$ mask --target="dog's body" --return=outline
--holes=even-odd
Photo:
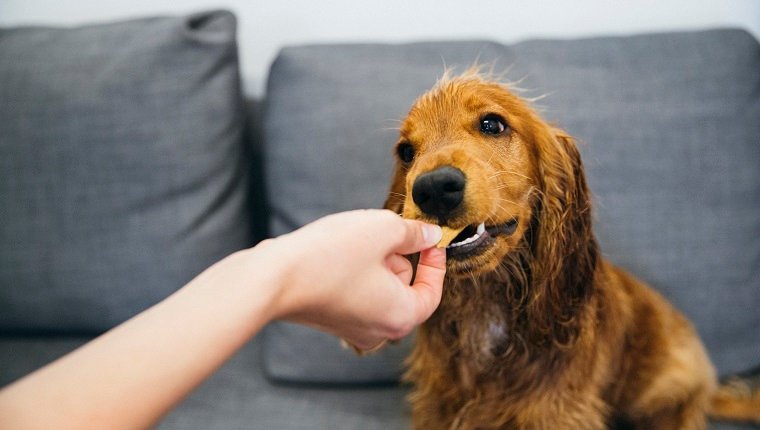
[[[464,230],[447,249],[447,278],[440,307],[419,330],[406,377],[414,386],[411,399],[415,429],[594,429],[615,428],[668,429],[703,429],[716,387],[714,370],[691,324],[651,288],[602,259],[591,228],[591,206],[579,154],[571,137],[545,123],[529,106],[503,86],[470,73],[454,79],[445,79],[416,102],[403,124],[396,150],[399,159],[386,207],[409,217]]]
[[[704,416],[714,384],[713,371],[700,343],[689,323],[658,295],[629,275],[602,261],[593,275],[593,290],[583,302],[547,333],[534,332],[516,302],[527,299],[502,300],[519,288],[509,276],[480,277],[476,280],[449,280],[441,308],[420,330],[407,377],[416,386],[412,397],[415,429],[495,429],[508,428],[553,429],[602,429],[627,423],[641,429],[704,428]],[[565,339],[555,339],[552,330],[567,333]]]

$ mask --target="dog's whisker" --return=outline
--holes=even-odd
[[[502,176],[503,175],[511,175],[521,177],[530,181],[532,179],[526,175],[516,171],[512,170],[500,170],[489,176],[489,179],[491,179]]]
[[[522,174],[518,172],[513,172],[505,171],[498,174],[493,175],[490,179],[506,179],[505,176],[522,178],[528,181],[532,180],[528,175]]]
[[[485,164],[490,165],[491,162],[493,158],[497,153],[497,150],[495,149],[493,149],[490,156],[489,157]],[[490,176],[489,179],[491,178]]]
[[[498,201],[493,201],[493,202],[497,208],[504,212],[508,212],[507,211]]]
[[[513,186],[509,184],[504,184],[491,188],[492,191],[499,191],[505,189],[509,189],[513,188]]]
[[[518,206],[519,204],[513,200],[502,197],[493,197],[492,200],[497,201],[501,201],[505,202]]]
[[[403,123],[403,120],[401,119],[384,119],[383,122],[391,122],[398,123],[399,125]]]

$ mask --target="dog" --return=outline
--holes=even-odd
[[[603,259],[592,229],[592,207],[580,155],[572,136],[544,121],[532,107],[503,84],[482,75],[476,67],[458,76],[447,75],[415,102],[401,126],[399,139],[394,148],[396,165],[385,207],[407,217],[462,230],[447,248],[447,274],[440,307],[419,329],[404,378],[413,387],[409,398],[414,429],[707,429],[707,414],[727,419],[760,421],[760,392],[726,387],[720,388],[707,353],[690,322],[658,293],[622,269]]]

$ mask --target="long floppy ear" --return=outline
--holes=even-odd
[[[397,160],[392,178],[389,192],[383,207],[402,215],[406,194],[406,170]]]
[[[572,328],[577,311],[586,301],[593,291],[594,275],[597,262],[598,248],[592,229],[592,214],[590,197],[579,152],[572,137],[563,131],[549,127],[546,131],[538,134],[536,144],[539,172],[541,179],[541,194],[531,232],[532,236],[533,260],[532,269],[533,285],[538,293],[529,305],[532,320],[538,323],[543,335],[549,335],[555,342],[570,343],[577,333]]]

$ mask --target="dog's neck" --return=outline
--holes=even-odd
[[[457,356],[469,361],[479,372],[497,362],[509,361],[556,360],[556,356],[571,348],[581,330],[583,315],[588,300],[593,296],[593,292],[586,291],[577,296],[578,285],[559,287],[567,297],[560,298],[561,306],[546,301],[551,300],[557,301],[557,297],[548,297],[536,283],[536,276],[532,272],[531,255],[527,245],[524,250],[510,253],[496,270],[479,275],[447,278],[440,308],[426,325],[428,335],[436,336],[455,350]],[[593,273],[586,279],[580,281],[588,284],[583,288],[593,288]],[[593,240],[588,249],[592,252],[597,248]],[[562,278],[555,282],[579,282]],[[547,326],[546,321],[553,322]]]

